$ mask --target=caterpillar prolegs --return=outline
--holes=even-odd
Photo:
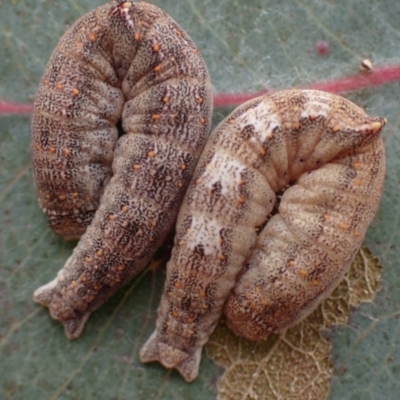
[[[73,339],[79,336],[89,315],[143,268],[174,224],[184,194],[209,132],[212,109],[212,89],[206,65],[191,39],[163,10],[146,3],[115,0],[90,12],[78,20],[62,37],[49,60],[37,92],[32,120],[32,164],[40,204],[54,232],[68,239],[78,239],[83,234],[72,255],[53,281],[35,291],[33,300],[48,307],[53,318],[63,323],[67,337]],[[118,120],[126,134],[118,139]]]
[[[171,258],[167,266],[167,279],[159,308],[155,331],[141,349],[140,356],[143,362],[159,360],[166,368],[176,368],[188,382],[197,377],[202,348],[224,311],[229,326],[238,334],[249,339],[259,339],[292,326],[313,311],[317,306],[337,285],[353,259],[377,210],[381,196],[385,170],[384,146],[379,134],[386,121],[380,118],[371,118],[360,108],[340,96],[311,90],[288,90],[257,98],[240,106],[213,131],[199,161],[178,215],[177,232]],[[276,194],[283,193],[279,205]]]

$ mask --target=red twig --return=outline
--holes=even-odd
[[[24,104],[8,102],[0,99],[0,115],[3,114],[29,114],[32,112],[33,106],[32,104]]]
[[[375,86],[394,81],[400,80],[400,65],[387,66],[375,69],[369,73],[361,73],[354,75],[341,78],[334,80],[316,83],[303,86],[301,87],[305,89],[315,89],[335,93],[339,93],[356,90],[364,87]],[[256,92],[229,94],[216,94],[214,97],[214,106],[219,107],[236,106],[246,101],[258,96],[275,91],[271,88],[263,91]],[[11,103],[0,99],[0,115],[5,114],[31,114],[33,107],[31,104],[27,104]]]
[[[396,65],[377,68],[368,73],[361,73],[354,75],[337,79],[331,81],[319,82],[303,86],[300,88],[307,89],[314,89],[334,93],[339,93],[356,90],[365,87],[380,85],[388,82],[400,80],[400,65]],[[214,106],[217,107],[236,106],[246,101],[258,96],[275,91],[271,88],[258,92],[254,92],[234,94],[216,94],[214,97]]]
[[[317,83],[309,85],[308,88],[320,90],[335,93],[351,91],[366,87],[379,85],[400,79],[400,65],[394,65],[385,67],[377,68],[368,73],[362,73],[355,75],[346,77],[336,80]]]

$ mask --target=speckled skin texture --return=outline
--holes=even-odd
[[[218,126],[211,135],[203,152],[179,213],[175,243],[167,269],[167,279],[158,312],[156,329],[139,353],[143,361],[159,360],[165,367],[177,369],[188,382],[197,377],[202,348],[224,311],[229,325],[237,334],[250,339],[259,339],[293,325],[310,313],[337,285],[354,257],[377,210],[381,196],[385,170],[384,147],[379,134],[385,123],[384,119],[368,117],[363,110],[342,97],[317,91],[289,90],[251,100],[237,109]],[[279,205],[275,194],[284,192]],[[271,212],[279,206],[277,213],[269,220]]]
[[[191,38],[164,12],[151,4],[113,1],[84,15],[63,36],[52,54],[40,83],[34,106],[32,121],[32,163],[40,204],[54,232],[68,239],[82,238],[69,259],[53,281],[35,291],[33,300],[48,307],[53,318],[63,323],[67,337],[73,339],[79,336],[90,313],[142,270],[173,225],[184,194],[209,132],[212,109],[212,91],[207,69]],[[125,133],[119,140],[116,124],[119,120]]]

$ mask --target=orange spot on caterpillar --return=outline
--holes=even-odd
[[[356,186],[361,186],[362,184],[362,179],[360,178],[356,178],[353,180],[353,184]]]
[[[154,52],[158,52],[160,49],[160,44],[156,43],[152,46],[153,53]]]
[[[102,249],[98,249],[96,252],[96,256],[100,257],[104,256],[102,255],[104,254]]]
[[[140,37],[140,33],[139,32],[135,32],[133,38],[134,36],[134,40],[136,41],[139,41]]]
[[[338,223],[338,227],[341,229],[346,230],[351,226],[343,222],[339,222],[341,223]]]
[[[153,71],[157,73],[161,71],[161,65],[158,65],[154,67],[153,70]]]
[[[132,167],[133,170],[139,170],[140,169],[140,165],[138,164],[133,164]]]
[[[155,154],[155,152],[153,151],[148,151],[147,156],[149,158],[154,158]]]
[[[157,121],[160,117],[160,115],[158,114],[152,114],[151,118],[153,121]]]
[[[237,198],[237,202],[240,204],[243,204],[245,201],[246,200],[242,197],[238,196]]]
[[[272,139],[274,136],[273,132],[271,131],[267,133],[266,136],[268,139]]]
[[[79,89],[75,88],[74,87],[71,91],[71,94],[74,96],[78,96],[80,92]]]

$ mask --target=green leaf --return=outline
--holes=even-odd
[[[0,398],[21,399],[39,398],[84,399],[211,399],[217,396],[216,382],[223,370],[204,355],[198,380],[191,384],[186,384],[176,372],[167,371],[157,364],[140,364],[138,350],[154,327],[155,314],[164,281],[164,267],[147,271],[92,315],[79,341],[69,342],[64,336],[61,325],[50,319],[47,311],[31,301],[33,290],[52,279],[71,253],[74,245],[54,236],[47,227],[44,216],[38,208],[31,176],[29,148],[30,136],[29,117],[9,116],[0,120]],[[161,6],[190,34],[206,60],[216,92],[256,91],[269,87],[280,89],[334,79],[357,73],[360,61],[367,57],[376,66],[400,63],[398,48],[400,40],[400,3],[394,0],[356,1],[288,0],[284,2],[253,0],[225,0],[197,2],[193,0],[158,0],[153,3]],[[383,133],[387,151],[387,174],[381,207],[367,235],[366,243],[383,265],[382,289],[373,303],[363,304],[352,313],[348,324],[330,329],[329,337],[333,344],[331,356],[334,366],[330,390],[330,399],[397,399],[400,391],[400,321],[400,275],[399,184],[400,180],[399,107],[399,82],[352,92],[346,96],[372,114],[389,119]],[[0,0],[0,99],[25,103],[32,101],[47,59],[63,32],[80,16],[104,2],[96,0],[71,0],[54,2],[47,0]],[[327,55],[318,55],[314,46],[322,39],[330,44]],[[215,113],[215,124],[227,115],[227,110],[217,109]]]

